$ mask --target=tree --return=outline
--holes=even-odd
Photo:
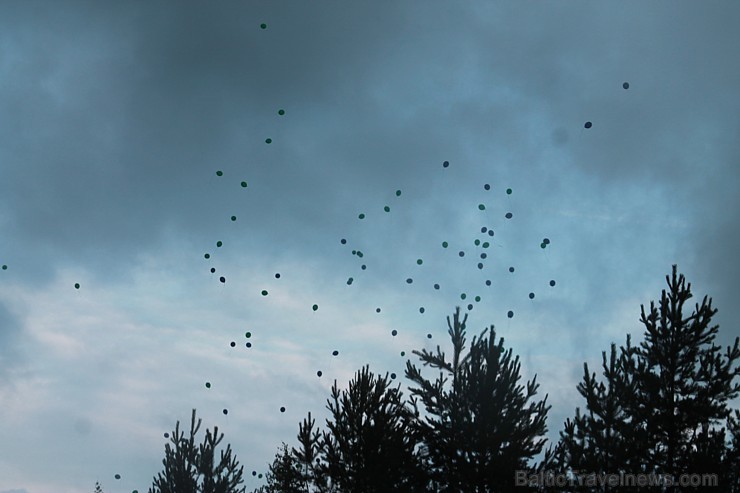
[[[441,370],[439,377],[433,382],[424,378],[418,368],[408,361],[405,376],[419,386],[411,389],[412,396],[424,404],[426,416],[415,421],[415,429],[423,441],[422,452],[437,491],[460,492],[483,492],[510,491],[514,485],[516,471],[531,471],[526,462],[540,452],[545,442],[547,406],[546,398],[539,402],[529,402],[537,393],[536,377],[524,387],[517,384],[520,379],[520,365],[518,356],[512,360],[512,350],[504,351],[502,339],[495,345],[495,332],[492,325],[490,337],[485,337],[487,329],[471,342],[470,352],[463,356],[467,315],[461,322],[459,306],[451,321],[447,319],[453,350],[452,361],[448,361],[438,345],[436,354],[426,351],[413,351],[425,365]],[[450,377],[452,386],[445,386]]]
[[[224,437],[223,433],[218,436],[218,427],[214,427],[213,434],[207,429],[203,443],[196,446],[195,437],[201,427],[201,420],[196,421],[196,413],[195,408],[192,413],[190,431],[188,439],[180,430],[178,421],[169,442],[165,446],[164,471],[159,473],[153,480],[153,486],[149,489],[149,493],[244,493],[245,487],[238,487],[242,482],[243,469],[233,455],[230,445],[220,452],[220,460],[216,461],[215,455],[216,449]]]
[[[425,490],[426,479],[417,456],[415,436],[409,432],[415,417],[411,409],[403,403],[400,387],[391,388],[387,373],[384,378],[376,377],[367,366],[358,371],[346,390],[340,392],[335,381],[327,407],[333,416],[326,422],[328,430],[323,432],[323,462],[319,468],[331,480],[331,486],[343,492],[368,493],[383,493],[393,491],[415,492]]]
[[[719,326],[710,327],[711,317],[717,313],[706,296],[689,317],[684,317],[684,304],[692,295],[683,275],[678,276],[675,264],[671,276],[665,276],[670,291],[662,290],[659,311],[651,301],[649,314],[641,304],[641,321],[646,329],[644,340],[637,348],[631,347],[629,336],[617,359],[614,345],[609,366],[603,353],[605,383],[597,384],[594,375],[589,376],[588,367],[584,365],[584,380],[577,389],[586,400],[588,414],[581,415],[577,408],[575,421],[566,420],[560,443],[569,470],[586,469],[590,472],[615,472],[670,474],[677,480],[682,473],[703,474],[716,474],[725,481],[722,491],[733,491],[726,487],[738,478],[737,448],[738,426],[727,406],[728,401],[738,396],[740,385],[733,381],[740,372],[733,364],[740,356],[739,339],[721,355],[721,348],[713,343]],[[725,429],[717,427],[724,422],[734,438],[730,445],[725,443]],[[652,486],[639,491],[665,491],[662,487]],[[680,491],[678,485],[672,484],[667,491]],[[587,491],[603,491],[603,488],[591,488]],[[618,487],[618,491],[629,491],[624,487]]]

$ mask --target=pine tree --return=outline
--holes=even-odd
[[[265,493],[305,493],[307,490],[303,483],[299,464],[288,448],[287,444],[283,443],[273,462],[270,466],[266,476],[267,482],[265,489]]]
[[[406,377],[419,386],[411,389],[412,396],[419,399],[426,409],[426,417],[415,421],[417,431],[423,439],[423,455],[437,491],[454,492],[483,492],[510,491],[514,485],[516,471],[533,472],[526,462],[540,452],[545,442],[547,406],[546,399],[536,403],[528,401],[537,393],[536,377],[524,387],[517,384],[520,379],[520,365],[518,356],[512,360],[512,350],[504,351],[502,339],[495,345],[495,332],[491,326],[490,337],[485,337],[488,328],[472,341],[470,350],[464,357],[466,316],[461,322],[459,306],[451,321],[447,319],[453,350],[452,361],[448,361],[438,345],[436,354],[423,350],[414,352],[425,365],[440,370],[440,376],[433,382],[423,377],[417,367],[407,361]],[[451,386],[447,387],[448,377],[451,378]]]
[[[214,427],[213,434],[207,429],[203,443],[196,445],[195,437],[201,427],[201,420],[196,421],[196,411],[193,409],[189,436],[186,440],[184,433],[180,431],[178,421],[169,442],[165,446],[164,471],[159,473],[153,480],[153,486],[149,489],[149,493],[244,493],[245,487],[238,487],[242,482],[243,469],[235,458],[229,445],[220,452],[220,460],[216,460],[215,453],[224,436],[218,434],[218,427]]]
[[[335,381],[327,407],[332,415],[323,434],[324,463],[321,468],[326,474],[335,488],[343,492],[364,493],[382,493],[396,491],[412,492],[423,491],[425,481],[415,449],[416,445],[413,435],[407,432],[414,417],[412,410],[405,405],[399,388],[391,388],[387,375],[377,379],[366,365],[362,370],[358,371],[346,390],[340,392]]]

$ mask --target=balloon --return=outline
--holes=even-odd
[[[376,313],[380,313],[381,312],[381,308],[377,307],[379,308],[376,308]]]
[[[529,293],[529,298],[532,299],[536,298],[535,297],[535,294],[532,292]]]
[[[366,265],[364,264],[362,264],[361,267],[362,270],[366,270]]]
[[[550,240],[548,238],[544,238],[543,241],[543,243],[548,244],[550,244]]]
[[[219,280],[220,280],[221,283],[225,283],[226,281],[225,277],[221,276]]]
[[[283,413],[285,412],[286,408],[283,406],[280,407],[280,412]]]
[[[350,285],[351,285],[353,281],[353,279],[351,276],[349,279],[348,277],[347,284]]]
[[[266,296],[268,295],[268,291],[266,290],[262,290],[261,292],[262,296]]]
[[[547,245],[545,244],[547,243],[542,242],[540,245],[541,248],[544,249],[545,249]]]
[[[479,210],[483,211],[484,209],[485,211],[485,205],[483,204],[479,204],[478,206]]]
[[[360,218],[358,219],[363,219],[365,218],[365,214],[364,213],[360,213],[358,217]]]
[[[447,248],[448,247],[448,243],[447,241],[443,241],[442,244],[443,248]]]
[[[217,247],[221,247],[223,245],[222,241],[217,241],[216,245]]]
[[[7,265],[3,264],[2,266],[2,270],[7,270],[8,266],[7,268]]]
[[[231,341],[230,344],[231,347],[235,347],[236,345],[235,341]]]
[[[245,188],[247,187],[247,183],[246,181],[242,181],[241,183],[241,187]]]
[[[480,302],[481,301],[481,297],[480,296],[476,296],[475,299],[476,302]]]
[[[312,307],[313,311],[317,311],[319,307],[317,306],[319,305],[315,304]]]
[[[392,373],[390,374],[391,378],[391,379],[395,379],[396,377],[396,373]]]
[[[514,313],[510,309],[507,314],[508,318],[513,318]]]
[[[478,269],[481,270],[483,269],[484,265],[484,264],[479,262],[477,265]]]
[[[484,184],[484,189],[486,190],[490,190],[490,188],[491,188],[489,184]]]
[[[237,219],[238,218],[234,215],[231,216],[231,221],[236,221]]]
[[[487,258],[487,254],[484,252],[480,254],[480,258],[482,259],[486,259]]]
[[[479,246],[481,243],[479,239],[476,239],[474,242],[474,244],[475,246]]]
[[[434,289],[437,290],[441,289],[440,288],[440,285],[435,283],[434,285]]]
[[[397,330],[395,329],[393,329],[391,333],[393,335],[391,336],[396,336],[397,334]]]
[[[443,167],[446,168],[449,166],[449,162],[448,161],[444,161],[443,163]]]
[[[592,127],[592,122],[588,121],[584,124],[584,128],[588,129]]]
[[[482,246],[485,250],[486,249],[490,246],[490,243],[488,242],[483,242]]]
[[[247,342],[246,345],[247,348],[251,348],[252,347],[252,343],[251,342]]]
[[[507,219],[511,219],[513,216],[513,214],[509,212],[507,212],[505,216]]]
[[[486,280],[485,283],[487,286],[491,286],[491,282],[490,280]]]
[[[211,269],[210,267],[210,272],[213,273],[215,273],[216,269],[212,267]]]
[[[485,226],[481,228],[481,233],[486,233],[487,231],[487,226],[486,228]]]
[[[206,382],[205,385],[205,387],[210,389],[211,388],[211,384],[210,382]]]
[[[509,266],[509,272],[512,273],[516,270],[515,269],[512,265],[510,268]]]
[[[275,276],[276,279],[279,279],[281,277],[280,273],[276,273]]]
[[[317,376],[320,378],[322,375],[323,374],[321,370],[320,370],[318,371],[317,372]]]
[[[115,476],[114,476],[116,480],[120,480],[121,478],[120,474],[115,474]]]
[[[473,309],[473,305],[472,304],[468,304],[467,307],[467,308],[469,311]]]
[[[432,338],[432,334],[430,333],[428,333],[427,336],[428,339],[431,339]]]
[[[555,280],[550,280],[549,285],[552,287],[556,285],[556,284]]]
[[[272,139],[270,138],[268,138],[264,141],[268,144],[271,144],[272,143]]]
[[[488,233],[488,235],[492,237],[494,236],[494,232],[493,230],[489,230]]]
[[[219,171],[216,171],[216,175],[220,177],[221,176],[223,176],[223,172],[221,170],[217,170]]]
[[[400,353],[401,357],[404,357],[405,355],[405,351],[401,351]]]
[[[385,206],[384,209],[385,212],[390,212],[390,208],[389,206]]]
[[[332,353],[333,356],[338,356],[339,352],[338,350],[334,350]]]
[[[278,114],[282,116],[283,115],[285,114],[285,110],[281,109],[279,111],[278,109]]]
[[[397,189],[395,193],[396,195],[397,196],[401,196],[402,193],[400,189],[398,191]]]
[[[340,241],[341,244],[346,244],[347,242],[347,240],[343,238]]]
[[[459,255],[460,257],[464,257],[465,254],[464,251],[459,251]]]
[[[464,293],[463,292],[460,296],[461,299],[464,300],[466,299],[466,294]]]
[[[80,284],[79,283],[75,283],[74,285],[75,289],[79,289],[80,288]]]
[[[412,278],[408,278],[407,277],[406,282],[409,284],[413,283],[413,279]]]
[[[622,85],[623,89],[627,90],[628,88],[629,90],[629,84],[628,82],[624,82]]]
[[[261,25],[260,23],[260,28],[264,30],[265,29],[267,28],[267,24],[263,23]]]
[[[223,411],[222,411],[224,415],[227,415],[228,413],[228,409],[223,409]]]
[[[169,438],[169,433],[165,432],[164,434],[164,438]]]
[[[422,265],[423,261],[420,257],[419,260],[418,258],[416,262],[417,264],[418,265]]]
[[[511,188],[507,188],[506,192],[509,196],[510,195],[512,194],[512,190]]]
[[[419,310],[419,311],[422,315],[425,311],[425,308],[424,307],[420,307]]]
[[[251,338],[251,334],[252,335],[250,331],[248,331],[245,333],[245,337],[247,338]]]

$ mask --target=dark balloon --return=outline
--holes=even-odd
[[[486,280],[485,283],[487,286],[491,286],[491,282],[490,280]]]
[[[424,307],[420,307],[419,310],[419,311],[422,315],[425,311],[425,308]]]
[[[509,212],[504,216],[508,219],[511,219],[513,216],[513,214]]]
[[[391,379],[395,379],[396,377],[396,373],[392,373],[390,374],[391,378]]]
[[[339,352],[338,350],[334,350],[332,353],[333,356],[338,356]]]
[[[508,317],[509,318],[513,318],[514,314],[513,311],[508,311],[507,315]]]
[[[434,289],[437,290],[441,289],[440,288],[440,285],[435,283],[434,285]]]
[[[280,412],[283,413],[285,412],[286,408],[284,407],[280,407]]]
[[[347,242],[347,240],[343,238],[343,239],[340,240],[341,244],[346,244]]]
[[[443,167],[446,168],[449,166],[449,162],[448,161],[444,161],[443,163]]]
[[[529,293],[529,298],[532,299],[536,298],[535,297],[535,294],[532,292]]]
[[[219,280],[220,280],[221,283],[225,283],[226,281],[225,277],[221,276]]]
[[[627,90],[628,88],[629,90],[629,86],[630,86],[628,82],[624,82],[622,85],[623,89]]]
[[[323,374],[321,370],[317,371],[317,376],[320,378]]]
[[[276,273],[275,276],[276,279],[279,279],[281,277],[280,273]]]
[[[376,313],[380,313],[381,312],[381,308],[377,307],[379,308],[376,308]]]
[[[464,257],[465,254],[464,251],[460,251],[459,254],[460,257]]]
[[[235,347],[236,345],[235,341],[231,341],[230,344],[231,347]]]
[[[515,269],[512,265],[510,268],[509,266],[509,272],[512,273],[516,270]]]
[[[588,121],[584,124],[584,128],[588,129],[592,127],[592,122]]]
[[[485,184],[484,187],[485,190],[490,190],[490,188],[491,188],[489,184]]]
[[[412,278],[408,278],[407,277],[406,282],[409,284],[413,283],[413,279]]]
[[[430,333],[428,333],[427,336],[428,339],[431,339],[432,338],[432,334]]]
[[[223,414],[226,415],[228,414],[228,409],[223,409]]]
[[[550,280],[549,284],[551,287],[556,285],[556,284],[555,280]]]
[[[397,334],[397,330],[395,329],[393,329],[391,333],[393,335],[391,336],[396,336]]]

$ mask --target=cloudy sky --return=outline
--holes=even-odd
[[[405,361],[413,349],[450,348],[445,317],[471,302],[468,339],[490,325],[521,358],[523,379],[538,378],[540,399],[548,393],[550,439],[583,401],[575,390],[585,360],[595,369],[610,342],[623,343],[628,332],[641,341],[640,306],[658,298],[674,263],[692,284],[695,297],[712,296],[723,346],[738,336],[740,129],[739,5],[732,2],[410,2],[19,2],[0,3],[0,265],[0,339],[0,491],[33,493],[88,492],[99,480],[107,492],[147,491],[164,455],[164,434],[197,409],[205,427],[219,426],[247,471],[247,490],[256,487],[282,440],[294,445],[299,422],[310,412],[322,422],[332,381],[343,387],[364,363],[377,373],[395,372],[402,386]]]

